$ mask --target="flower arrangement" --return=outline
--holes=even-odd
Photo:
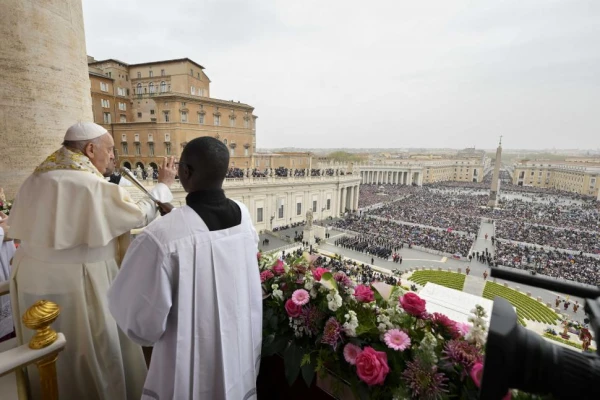
[[[260,274],[263,290],[263,357],[278,353],[283,355],[286,379],[290,385],[301,375],[309,387],[316,373],[324,374],[327,370],[348,384],[356,398],[381,399],[443,399],[448,398],[477,399],[483,366],[483,350],[486,336],[484,320],[485,310],[477,306],[467,324],[458,323],[439,313],[430,314],[426,310],[426,302],[415,293],[404,291],[401,287],[382,284],[360,285],[342,271],[336,272],[312,265],[310,255],[290,259],[285,263],[274,255],[259,255]]]
[[[5,213],[3,214],[9,215],[12,207],[12,202],[8,201],[4,198],[0,197],[0,212]]]

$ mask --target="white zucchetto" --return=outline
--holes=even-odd
[[[101,136],[109,132],[106,129],[99,125],[91,122],[79,122],[75,124],[68,128],[64,138],[65,141],[82,141],[91,140]]]

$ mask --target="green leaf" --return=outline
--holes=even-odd
[[[358,386],[358,393],[361,400],[368,400],[370,399],[370,395],[368,387],[364,383],[360,382]]]
[[[303,379],[307,386],[307,387],[311,388],[310,387],[314,378],[315,372],[313,365],[309,362],[308,364],[302,365],[301,370]]]
[[[290,386],[294,383],[297,378],[300,371],[300,366],[303,355],[302,348],[298,346],[292,342],[289,347],[285,350],[284,355],[284,361],[286,380]]]
[[[332,289],[338,290],[339,293],[337,283],[333,277],[333,274],[330,272],[325,272],[321,277],[320,283],[327,288],[331,290]]]
[[[286,336],[276,336],[272,342],[266,346],[263,344],[262,356],[265,357],[278,353],[282,352],[287,344],[289,340]]]
[[[310,364],[311,360],[310,353],[307,353],[302,357],[301,366],[307,365],[305,364]]]

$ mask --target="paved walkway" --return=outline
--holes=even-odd
[[[493,256],[495,253],[494,245],[492,247],[491,238],[494,234],[494,228],[492,223],[486,222],[482,222],[479,230],[478,235],[473,247],[473,252],[480,252],[480,254],[487,249]],[[486,233],[488,235],[487,240],[485,237]]]
[[[482,297],[485,286],[486,281],[481,278],[476,277],[471,275],[467,275],[465,281],[463,291],[474,295]]]

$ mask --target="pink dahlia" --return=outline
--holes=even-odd
[[[411,344],[411,340],[409,336],[403,331],[398,329],[393,329],[386,332],[384,336],[384,341],[389,348],[399,351],[403,351],[408,348]]]
[[[368,286],[364,285],[357,285],[354,289],[354,295],[356,299],[360,302],[366,303],[374,301],[374,294],[372,290]]]
[[[407,313],[416,317],[421,317],[426,311],[425,305],[426,301],[420,298],[417,294],[410,292],[406,293],[406,294],[399,298],[399,302],[401,306]]]
[[[270,279],[274,277],[273,273],[271,271],[267,270],[266,270],[260,273],[261,284],[262,283],[263,283]]]
[[[325,325],[321,342],[332,346],[334,350],[337,348],[338,342],[342,340],[341,333],[342,331],[341,326],[335,317],[330,317],[328,321],[327,321]]]
[[[293,292],[292,296],[292,300],[295,304],[300,306],[304,305],[308,303],[310,299],[310,295],[309,294],[306,290],[302,289],[298,289]]]
[[[284,264],[282,260],[277,260],[277,262],[272,266],[272,270],[274,274],[278,276],[283,274],[285,273]]]
[[[346,286],[346,287],[350,287],[354,284],[353,283],[349,277],[343,272],[339,271],[334,274],[334,278],[337,282],[342,284]]]
[[[320,267],[318,267],[312,271],[314,279],[318,281],[320,281],[323,274],[330,272],[328,269]]]
[[[405,370],[402,372],[402,376],[407,385],[411,390],[413,398],[426,399],[437,399],[442,397],[444,393],[448,393],[446,381],[449,379],[442,373],[437,372],[437,366],[427,366],[418,359],[407,363]]]
[[[362,351],[362,349],[354,344],[349,343],[344,347],[343,354],[345,359],[349,364],[354,365],[356,364],[356,358],[359,356]]]
[[[303,308],[301,318],[303,325],[306,329],[309,336],[314,336],[320,333],[323,319],[325,318],[325,314],[321,311],[315,306],[310,304]]]
[[[451,319],[445,315],[440,313],[434,312],[430,317],[435,331],[443,336],[449,337],[453,339],[456,339],[460,337],[460,333],[456,326],[456,322]]]
[[[443,353],[445,358],[452,363],[461,365],[468,370],[476,363],[480,363],[482,356],[478,348],[463,340],[451,340],[445,343]]]

